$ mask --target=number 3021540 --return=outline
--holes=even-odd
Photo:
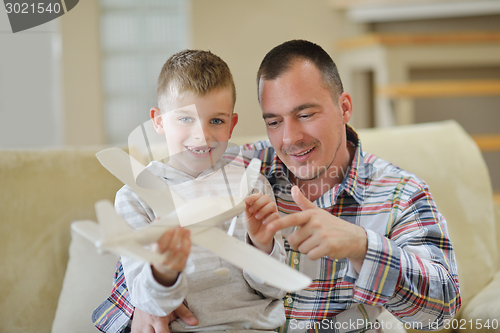
[[[5,3],[5,6],[7,14],[15,13],[16,14],[34,14],[39,13],[37,14],[48,13],[58,13],[61,11],[61,7],[59,3],[40,3],[36,4],[32,3],[33,4],[23,3]]]

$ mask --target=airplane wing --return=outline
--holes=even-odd
[[[133,232],[135,230],[129,226],[116,212],[113,205],[110,201],[106,200],[101,200],[95,203],[95,209],[100,231],[101,238],[104,238],[116,235]]]
[[[223,230],[212,227],[235,216],[245,208],[243,201],[239,206],[207,219],[199,223],[186,226],[192,231],[191,236],[192,242],[202,246],[238,267],[243,269],[273,286],[288,291],[296,291],[307,287],[311,282],[310,278],[285,264],[281,263],[254,247],[228,235]],[[96,211],[99,221],[100,231],[97,224],[91,221],[80,221],[72,223],[72,228],[104,250],[120,255],[127,256],[135,260],[153,263],[164,260],[162,255],[145,249],[141,244],[148,244],[156,240],[169,228],[178,224],[176,223],[157,224],[163,220],[160,220],[144,228],[137,230],[130,228],[122,218],[118,215],[109,201],[104,200],[96,203]]]
[[[165,259],[164,256],[158,253],[147,250],[142,246],[134,242],[127,243],[128,244],[110,249],[107,250],[121,256],[126,256],[138,261],[144,262],[155,263],[161,262]]]
[[[99,241],[100,237],[100,232],[98,224],[92,221],[88,220],[84,220],[82,221],[76,221],[71,224],[71,228],[78,233],[88,240],[93,243]]]
[[[176,196],[168,188],[166,184],[154,175],[135,159],[121,149],[115,147],[103,150],[97,153],[96,156],[102,165],[112,174],[125,184],[131,187],[133,191],[137,193],[155,212],[159,216],[165,216],[175,211],[174,201],[172,196]],[[141,183],[144,187],[137,185],[133,170],[142,170],[138,178],[140,177]],[[182,202],[181,198],[176,198],[176,202]]]
[[[145,250],[139,243],[143,241],[154,242],[166,229],[179,224],[172,196],[165,183],[152,174],[139,163],[125,152],[117,148],[110,148],[95,154],[102,165],[125,184],[129,185],[162,219],[153,223],[149,226],[134,232],[134,242],[129,242],[125,245],[115,246],[108,250],[147,262],[156,262],[161,259],[158,254]],[[238,205],[217,215],[187,226],[192,232],[192,241],[208,249],[234,265],[243,269],[273,286],[289,291],[293,291],[305,288],[312,282],[310,278],[288,266],[277,261],[256,248],[228,235],[222,231],[212,227],[242,213],[245,208],[245,204],[242,200]],[[240,185],[240,193],[243,198],[251,192],[257,180],[260,169],[260,160],[252,160]],[[141,173],[141,182],[147,184],[146,188],[137,185],[132,168],[144,169]],[[196,212],[197,217],[204,212]]]
[[[225,260],[242,269],[261,279],[270,285],[288,291],[296,291],[308,287],[312,281],[309,277],[303,274],[287,265],[280,262],[254,247],[233,237],[231,237],[221,230],[216,228],[209,228],[201,232],[192,234],[191,238],[193,242],[201,246],[218,255]]]
[[[245,198],[249,195],[255,186],[257,180],[260,173],[261,164],[261,160],[254,158],[250,162],[245,171],[240,184],[240,197]]]
[[[226,221],[234,216],[239,215],[245,210],[245,204],[243,199],[238,197],[221,196],[219,197],[202,197],[192,200],[176,209],[176,213],[179,220],[179,224],[184,227],[200,223],[206,226],[208,220],[213,221],[212,225],[222,223]]]

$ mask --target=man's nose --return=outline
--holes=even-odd
[[[296,122],[290,121],[284,121],[283,124],[283,144],[286,145],[292,145],[299,141],[303,139],[303,136],[300,124]]]

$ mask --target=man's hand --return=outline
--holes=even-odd
[[[183,303],[180,307],[166,317],[159,317],[151,315],[148,313],[136,308],[133,315],[132,322],[131,333],[170,333],[169,328],[169,323],[173,321],[177,318],[181,318],[185,323],[191,326],[196,326],[198,323],[197,319],[194,316]]]
[[[290,246],[295,250],[307,255],[312,260],[316,260],[324,256],[328,256],[335,259],[339,259],[348,258],[351,263],[357,272],[359,272],[367,252],[367,237],[364,229],[354,224],[342,220],[319,208],[312,203],[303,195],[298,187],[294,186],[292,189],[292,196],[297,205],[301,208],[302,212],[291,214],[273,221],[267,225],[268,232],[275,232],[293,226],[298,226],[300,227],[287,237]]]
[[[255,247],[269,254],[273,248],[273,241],[275,233],[266,228],[266,224],[279,218],[276,203],[267,195],[263,195],[260,193],[254,193],[245,199],[246,206],[245,215],[245,223],[250,238]]]

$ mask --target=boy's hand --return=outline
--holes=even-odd
[[[176,281],[179,274],[185,267],[190,251],[191,246],[190,231],[181,227],[167,230],[157,242],[155,248],[156,252],[165,254],[165,260],[161,263],[153,264],[152,267],[153,275],[159,283],[165,286],[172,286]]]
[[[250,238],[254,246],[267,253],[271,253],[273,248],[273,240],[275,233],[271,232],[266,228],[266,224],[279,218],[276,203],[272,201],[268,195],[263,195],[260,193],[256,193],[249,196],[245,199],[246,206],[245,215],[246,219],[245,220],[247,230]]]

